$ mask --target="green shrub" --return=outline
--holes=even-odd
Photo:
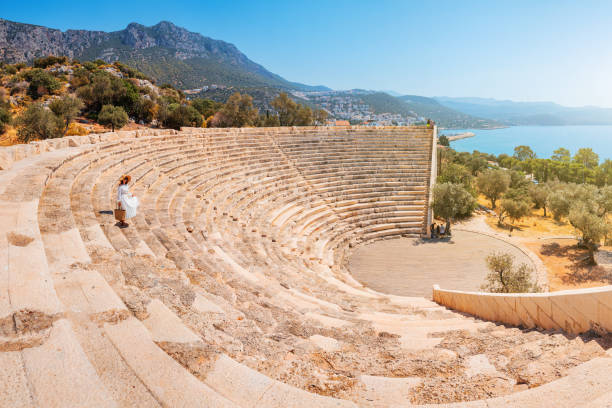
[[[41,68],[43,69],[56,64],[65,64],[68,62],[68,58],[65,56],[56,57],[58,56],[46,56],[48,57],[43,57],[35,59],[33,62],[33,66],[37,68]]]
[[[63,129],[62,134],[66,134],[67,131],[70,124],[79,114],[81,110],[84,106],[83,102],[78,98],[67,95],[59,99],[52,101],[49,105],[50,110],[63,122]]]
[[[87,61],[83,63],[83,67],[89,71],[92,72],[98,69],[97,65],[90,61]]]
[[[203,124],[203,117],[194,107],[186,105],[171,104],[169,105],[165,105],[160,108],[160,121],[164,127],[180,130],[181,127],[201,127]]]
[[[259,116],[258,111],[253,105],[251,96],[247,94],[241,94],[237,92],[230,96],[230,97],[219,112],[215,116],[212,122],[212,126],[217,127],[233,127],[254,126],[257,122]]]
[[[486,170],[477,176],[477,185],[479,192],[490,200],[492,208],[495,209],[496,205],[496,201],[500,198],[502,194],[506,192],[510,186],[511,178],[510,174],[504,170]]]
[[[31,98],[35,100],[46,94],[50,94],[53,93],[59,89],[61,85],[59,81],[52,75],[48,72],[39,68],[35,68],[23,75],[29,83],[27,93]]]
[[[43,140],[45,139],[61,137],[63,133],[63,122],[51,111],[39,103],[32,103],[21,116],[18,121],[18,136],[21,141],[25,143],[36,139]]]
[[[6,130],[6,126],[10,124],[12,119],[9,109],[0,106],[0,134],[5,132],[4,131]]]
[[[214,101],[210,99],[196,98],[191,101],[191,105],[203,116],[207,118],[213,115],[220,110],[223,105],[222,103]]]
[[[127,114],[123,108],[111,105],[104,105],[98,115],[98,123],[105,126],[110,126],[112,131],[114,132],[116,128],[118,129],[124,126],[129,121]]]
[[[4,72],[10,75],[13,75],[17,73],[18,71],[18,69],[13,65],[6,65],[4,68]]]
[[[446,221],[447,227],[447,231],[450,232],[450,225],[452,221],[469,217],[477,206],[477,203],[473,195],[468,192],[461,184],[445,183],[435,185],[433,193],[433,201],[432,206],[435,216],[442,218]]]
[[[450,146],[450,142],[447,136],[445,135],[441,135],[438,139],[438,144],[442,146],[448,147]]]
[[[490,270],[485,279],[485,283],[481,286],[481,290],[496,293],[519,293],[542,292],[541,288],[535,281],[532,276],[532,271],[526,264],[522,264],[517,267],[514,264],[514,258],[511,254],[505,253],[493,253],[486,258],[487,267]]]

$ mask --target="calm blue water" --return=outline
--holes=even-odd
[[[477,136],[452,142],[451,146],[454,150],[471,152],[475,150],[488,153],[498,154],[505,153],[512,156],[514,148],[519,145],[529,145],[539,158],[549,158],[556,149],[560,147],[567,148],[573,155],[579,148],[590,147],[599,155],[600,161],[607,158],[612,158],[612,126],[517,126],[508,128],[488,130],[474,129],[458,130],[452,129],[439,131],[439,134],[450,134],[466,132],[473,132]]]

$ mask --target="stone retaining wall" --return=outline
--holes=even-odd
[[[530,328],[536,327],[544,329],[559,329],[572,334],[577,334],[585,332],[591,329],[599,330],[603,329],[612,332],[612,286],[543,293],[515,294],[505,294],[474,292],[467,292],[441,289],[437,284],[433,286],[433,300],[441,305],[491,321]]]

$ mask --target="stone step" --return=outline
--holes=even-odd
[[[196,378],[155,344],[146,328],[139,322],[133,318],[129,318],[115,325],[105,325],[104,331],[129,366],[155,397],[158,402],[163,406],[191,407],[196,406],[232,407],[236,405]]]

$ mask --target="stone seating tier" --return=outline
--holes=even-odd
[[[438,380],[422,371],[429,366],[456,365],[461,380],[469,373],[471,360],[480,361],[480,376],[470,382],[471,398],[480,399],[480,384],[506,378],[493,394],[501,397],[464,403],[468,406],[528,406],[551,396],[562,398],[559,406],[604,406],[611,401],[610,356],[591,345],[559,340],[559,347],[574,347],[582,353],[567,369],[555,368],[551,383],[516,393],[517,381],[490,369],[489,361],[514,360],[516,344],[551,343],[546,334],[528,333],[459,315],[422,298],[407,298],[377,293],[353,280],[344,263],[353,246],[396,236],[417,236],[425,232],[434,131],[429,128],[351,128],[194,129],[123,132],[52,140],[0,150],[0,264],[8,265],[0,274],[0,382],[0,406],[208,406],[275,407],[414,406]],[[117,228],[112,213],[119,176],[132,175],[131,190],[142,203],[129,228]],[[450,349],[455,338],[472,336],[475,341],[490,332],[503,341],[494,352],[462,355]]]

